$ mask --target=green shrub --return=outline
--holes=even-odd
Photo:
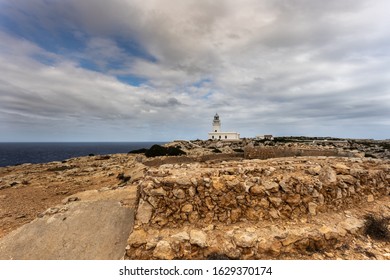
[[[168,148],[158,145],[153,145],[150,149],[145,152],[145,156],[149,157],[166,156],[174,156],[185,155],[186,153],[180,149],[176,147],[168,147]]]

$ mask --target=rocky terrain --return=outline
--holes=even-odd
[[[271,141],[247,139],[237,142],[203,141],[176,141],[165,145],[185,152],[180,156],[146,156],[142,153],[84,157],[43,164],[30,164],[0,168],[0,239],[0,259],[16,258],[93,259],[93,254],[70,249],[82,245],[86,248],[95,248],[97,258],[156,259],[390,259],[389,219],[390,215],[390,160],[386,142],[369,142],[309,140],[278,139]],[[99,211],[108,206],[117,209],[112,215],[121,214],[122,219],[136,219],[128,232],[127,226],[119,231],[119,235],[126,235],[127,245],[116,239],[112,247],[118,246],[115,253],[103,254],[110,245],[106,244],[98,250],[100,240],[105,239],[104,235],[94,234],[92,225],[83,232],[78,232],[73,245],[55,247],[54,243],[73,242],[62,234],[59,239],[52,238],[56,231],[49,230],[41,234],[51,234],[52,254],[31,253],[40,251],[36,246],[26,246],[26,235],[53,222],[61,224],[77,220],[74,213]],[[112,219],[108,215],[103,228],[120,228],[121,221],[112,224]],[[271,152],[278,154],[278,158],[266,158]],[[61,230],[77,228],[73,223]],[[114,235],[114,233],[102,230],[102,234]],[[73,231],[67,235],[75,236]],[[127,213],[123,208],[132,210]]]

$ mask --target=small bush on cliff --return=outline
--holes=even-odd
[[[145,148],[140,148],[142,149],[133,150],[128,152],[128,154],[138,154],[145,153],[149,150]]]
[[[166,156],[174,156],[185,155],[186,153],[180,149],[176,147],[168,147],[168,148],[158,145],[153,145],[150,149],[145,152],[145,156],[149,157]]]
[[[365,224],[364,230],[365,234],[369,235],[372,239],[382,241],[390,241],[390,232],[388,228],[388,224],[390,220],[390,218],[378,218],[371,215],[369,215],[364,218],[366,219]]]
[[[185,155],[186,153],[179,148],[177,147],[168,147],[168,155],[171,156],[176,156]]]
[[[128,182],[131,178],[131,176],[125,176],[124,173],[119,173],[117,177],[117,179],[118,179],[124,183]]]

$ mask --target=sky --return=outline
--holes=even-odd
[[[219,114],[223,131],[239,132],[242,137],[270,134],[277,136],[328,136],[332,137],[390,139],[390,1],[386,0],[187,0],[17,0],[0,0],[0,142],[69,141],[168,141],[176,139],[207,139],[215,112]]]

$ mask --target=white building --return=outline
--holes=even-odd
[[[274,139],[273,135],[259,135],[254,138],[257,140],[274,140]]]
[[[218,113],[214,116],[213,125],[212,123],[213,131],[208,133],[208,139],[215,140],[239,140],[240,138],[240,134],[235,132],[221,132],[221,124]]]

